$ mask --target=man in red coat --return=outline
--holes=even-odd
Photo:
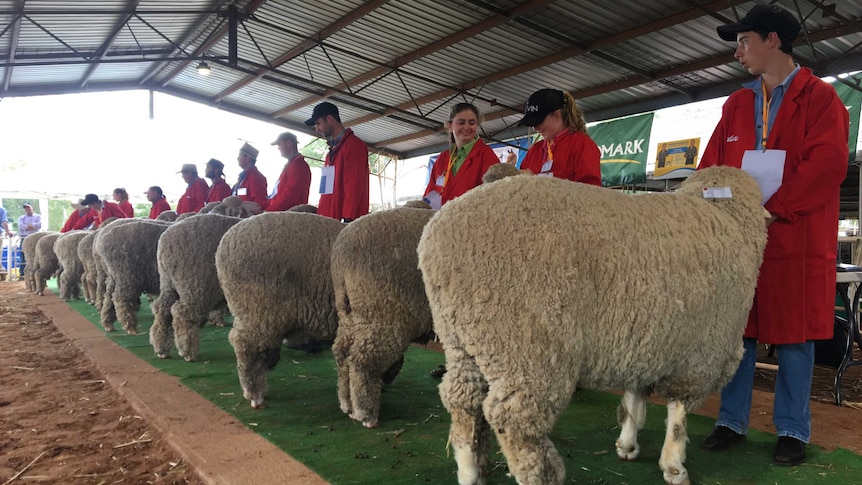
[[[152,204],[151,210],[149,216],[150,219],[155,219],[163,212],[172,210],[170,206],[166,200],[162,190],[159,186],[151,186],[146,193],[148,199]]]
[[[225,182],[223,172],[224,164],[220,161],[213,158],[208,161],[206,166],[205,177],[210,179],[212,182],[208,191],[206,199],[206,203],[215,202],[222,202],[223,199],[231,195],[231,187]]]
[[[178,201],[176,211],[178,215],[187,212],[196,212],[204,207],[209,187],[204,179],[198,176],[197,167],[193,164],[183,164],[180,172],[187,185],[187,189]]]
[[[289,132],[284,132],[271,144],[278,146],[281,156],[288,160],[284,167],[271,195],[263,209],[268,212],[283,211],[295,206],[308,203],[308,199],[311,180],[311,172],[302,154],[298,153],[298,141],[295,135]]]
[[[238,196],[244,201],[248,201],[255,202],[264,208],[267,200],[267,181],[264,175],[255,167],[256,161],[259,151],[246,142],[241,148],[237,158],[239,165],[242,170],[239,176],[238,182],[232,187],[232,195]]]
[[[721,165],[746,168],[756,161],[783,172],[780,185],[774,193],[764,193],[765,209],[770,213],[767,242],[753,305],[744,337],[744,356],[731,382],[722,390],[721,407],[715,429],[702,441],[702,448],[720,451],[744,440],[748,429],[757,342],[775,345],[780,363],[777,374],[773,418],[778,437],[773,459],[777,465],[792,466],[804,462],[811,429],[809,402],[814,360],[814,340],[831,338],[833,332],[839,191],[848,166],[848,114],[833,88],[793,62],[792,45],[801,28],[792,13],[775,6],[757,4],[738,22],[717,27],[720,38],[737,42],[735,56],[750,73],[761,75],[730,96],[722,109],[722,117],[707,146],[698,168]]]
[[[322,173],[318,214],[347,222],[351,221],[369,212],[369,180],[368,153],[366,145],[349,129],[345,129],[340,119],[338,108],[330,102],[324,102],[315,106],[311,118],[305,121],[306,126],[315,126],[315,131],[327,139],[329,147]]]

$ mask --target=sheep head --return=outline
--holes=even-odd
[[[528,174],[532,175],[532,172],[525,170],[520,170],[514,165],[507,163],[500,163],[491,166],[488,168],[482,178],[483,184],[486,184],[500,180],[507,177],[512,176]]]

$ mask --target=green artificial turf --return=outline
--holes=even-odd
[[[445,360],[442,354],[414,347],[406,353],[404,366],[396,381],[383,392],[379,429],[366,429],[340,412],[336,394],[336,373],[333,355],[327,350],[317,355],[284,349],[280,363],[268,376],[269,388],[265,409],[255,411],[243,397],[236,373],[234,353],[227,339],[229,328],[204,327],[199,362],[189,363],[177,357],[175,349],[170,360],[155,358],[147,333],[153,319],[148,302],[143,300],[136,337],[124,334],[121,329],[107,336],[156,368],[180,379],[182,383],[229,413],[333,484],[457,484],[455,459],[446,450],[449,418],[437,394],[438,381],[427,373]],[[603,392],[578,391],[550,437],[564,459],[567,472],[566,483],[631,485],[664,482],[657,464],[664,435],[665,407],[649,404],[646,425],[639,435],[641,454],[638,462],[619,462],[613,449],[618,433],[615,417],[619,396]],[[686,465],[694,485],[786,484],[862,484],[862,458],[844,449],[827,453],[810,444],[808,462],[795,468],[774,466],[771,457],[775,435],[753,431],[748,434],[748,443],[722,453],[706,453],[697,446],[713,425],[713,419],[692,414],[688,418],[689,447]],[[502,454],[494,447],[495,466],[488,477],[487,484],[511,483]],[[95,308],[79,300],[68,304],[100,328]]]

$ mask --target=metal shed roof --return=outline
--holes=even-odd
[[[732,57],[733,45],[718,39],[714,28],[742,16],[756,2],[725,0],[616,0],[612,2],[573,0],[325,0],[317,2],[275,0],[0,0],[0,97],[148,88],[313,134],[303,123],[315,104],[326,98],[340,106],[343,121],[374,149],[405,158],[441,150],[443,125],[451,104],[465,100],[476,102],[483,114],[487,138],[509,138],[524,132],[513,126],[528,95],[542,86],[571,90],[588,119],[595,121],[728,94],[751,76]],[[772,2],[794,12],[805,26],[793,54],[822,77],[862,69],[862,0],[781,0]],[[213,71],[204,77],[195,68],[205,61]],[[845,81],[859,86],[859,79]]]

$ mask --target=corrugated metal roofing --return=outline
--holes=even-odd
[[[0,0],[0,96],[20,96],[120,89],[149,89],[168,93],[311,133],[303,123],[316,103],[328,98],[340,107],[343,120],[374,149],[405,157],[439,150],[446,140],[442,129],[452,103],[472,99],[485,116],[484,133],[490,137],[507,138],[524,133],[513,126],[528,95],[543,86],[571,90],[590,121],[726,94],[752,76],[732,58],[733,44],[719,40],[714,29],[762,2],[715,0],[615,0],[610,10],[606,3],[575,0],[328,0],[316,2],[293,0]],[[819,0],[781,0],[773,2],[795,13],[804,23],[805,33],[793,50],[801,63],[824,75],[862,69],[862,0],[844,0],[830,4]],[[211,66],[211,75],[202,77],[195,69],[202,60]],[[235,30],[229,20],[236,13]]]

